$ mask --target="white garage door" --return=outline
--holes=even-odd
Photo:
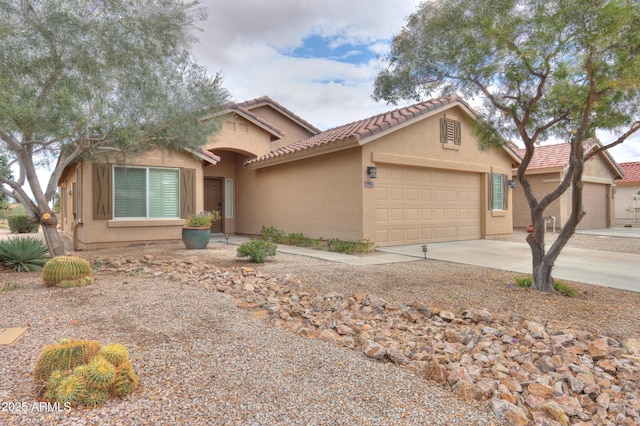
[[[584,229],[607,228],[607,185],[592,183],[584,183],[583,190],[583,207],[586,214],[578,225],[576,229]]]
[[[481,234],[480,200],[481,174],[422,168],[391,166],[378,166],[378,177],[375,182],[375,221],[376,243],[382,246],[414,243],[479,239]]]

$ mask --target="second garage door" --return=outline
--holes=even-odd
[[[394,166],[379,166],[375,187],[375,220],[376,242],[380,246],[417,243],[477,239],[481,237],[480,193],[481,189],[481,174],[434,169]]]
[[[577,229],[584,229],[607,228],[607,211],[608,207],[607,198],[607,185],[594,183],[584,183],[583,190],[583,207],[586,214],[577,226]]]

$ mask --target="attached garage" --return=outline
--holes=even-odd
[[[450,170],[427,168],[381,165],[378,169],[378,178],[375,184],[375,228],[376,242],[380,245],[389,245],[476,239],[481,238],[481,174]]]
[[[615,180],[623,174],[619,166],[606,150],[584,162],[582,177],[583,188],[582,195],[582,205],[585,215],[575,229],[589,229],[606,228],[612,226],[615,208],[615,200],[612,195],[615,191]],[[557,189],[569,170],[571,150],[571,145],[567,143],[544,145],[536,147],[529,166],[526,171],[526,175],[535,196],[538,200]],[[543,214],[546,217],[550,216],[556,219],[556,230],[561,229],[570,217],[572,206],[572,188],[570,187],[546,208]],[[530,209],[521,185],[514,190],[514,227],[523,228],[530,224]],[[585,156],[592,150],[597,149],[603,145],[596,139],[590,139],[584,142]],[[525,149],[517,150],[518,155],[524,157]],[[517,173],[514,168],[513,175],[515,179]]]
[[[609,210],[608,201],[608,186],[603,184],[593,183],[584,183],[583,190],[583,207],[586,214],[578,225],[576,229],[585,229],[608,228],[608,216],[607,214]]]

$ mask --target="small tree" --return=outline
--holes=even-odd
[[[527,239],[532,251],[533,285],[540,290],[553,292],[552,267],[583,216],[582,175],[585,161],[624,141],[640,128],[639,100],[640,78],[640,6],[637,1],[615,0],[493,0],[489,1],[461,0],[435,1],[423,1],[415,13],[408,18],[406,27],[394,38],[388,65],[377,77],[374,98],[394,102],[404,98],[419,98],[436,90],[468,97],[480,96],[485,99],[484,121],[476,124],[483,144],[502,143],[499,136],[518,137],[527,150],[516,173],[528,202],[535,231]],[[572,145],[567,174],[555,189],[538,200],[525,174],[538,143],[548,137],[559,137]],[[547,252],[544,242],[544,210],[571,187],[571,212],[558,237]],[[584,143],[595,135],[596,130],[609,130],[617,135],[616,140],[604,146],[599,145],[585,153]]]
[[[194,39],[191,32],[195,23],[207,15],[198,3],[175,0],[149,0],[141,3],[124,0],[95,1],[79,0],[51,0],[43,2],[24,0],[7,0],[0,3],[0,144],[0,153],[20,169],[16,179],[0,174],[1,192],[11,196],[24,205],[31,220],[41,223],[51,255],[64,255],[64,247],[57,231],[57,218],[49,205],[62,172],[72,162],[106,152],[132,155],[154,148],[176,149],[201,146],[215,127],[215,122],[200,123],[201,114],[217,107],[227,100],[227,92],[222,88],[220,76],[210,77],[205,70],[194,62],[188,50]],[[38,179],[35,168],[56,160],[48,185],[42,186]]]

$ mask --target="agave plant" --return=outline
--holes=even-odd
[[[30,272],[41,271],[43,266],[48,259],[48,249],[44,243],[40,239],[32,237],[16,237],[0,241],[0,257],[5,265],[13,269],[18,272]]]

